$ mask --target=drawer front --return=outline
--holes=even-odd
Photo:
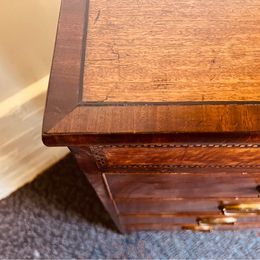
[[[172,217],[186,215],[196,216],[202,213],[207,214],[213,214],[213,215],[217,214],[222,215],[221,211],[218,208],[221,202],[216,200],[115,200],[118,210],[120,215],[125,216],[138,216],[151,215],[159,217],[163,216],[167,217],[174,216]]]
[[[168,201],[159,200],[155,201],[151,200],[143,202],[138,200],[116,201],[121,222],[128,231],[139,230],[177,230],[186,229],[194,231],[230,230],[246,228],[256,228],[260,227],[260,213],[258,210],[256,214],[242,212],[231,216],[225,216],[219,207],[222,205],[229,205],[233,204],[246,205],[254,204],[260,205],[260,199],[251,199],[235,200],[223,200],[219,201],[215,200],[190,200]]]
[[[91,148],[93,153],[100,168],[107,168],[111,169],[116,168],[175,168],[181,167],[192,168],[203,168],[207,167],[214,168],[260,168],[260,152],[259,145],[255,144],[245,144],[241,145],[235,144],[154,144],[130,145],[115,145],[93,146]]]
[[[226,225],[230,226],[240,224],[253,224],[260,223],[260,216],[245,216],[231,217],[227,217],[219,215],[199,214],[200,215],[188,216],[171,216],[167,215],[155,216],[152,215],[126,216],[121,217],[121,222],[126,225],[145,224],[171,224],[178,225],[195,224],[199,224],[202,219],[202,224],[207,224],[215,226],[221,226]]]
[[[189,199],[200,198],[258,198],[259,192],[260,174],[242,174],[244,173],[228,174],[220,173],[204,174],[166,173],[137,173],[133,174],[125,173],[109,173],[105,175],[110,190],[115,200],[116,199],[159,199],[164,200],[176,198],[191,198]]]
[[[211,214],[205,214],[201,213],[193,216],[187,215],[148,215],[126,215],[120,216],[121,222],[125,227],[125,229],[129,231],[134,230],[139,230],[168,229],[186,229],[196,231],[202,231],[225,230],[231,230],[245,228],[260,228],[260,216],[247,216],[245,215],[229,217],[223,215]]]
[[[130,225],[139,224],[137,225],[144,224],[156,224],[160,223],[163,224],[167,224],[182,225],[189,224],[193,223],[196,224],[196,218],[194,215],[193,217],[189,216],[169,216],[165,215],[157,216],[152,216],[146,215],[148,216],[125,216],[121,217],[121,222],[126,225]]]
[[[130,216],[134,217],[151,216],[162,217],[169,218],[167,217],[186,216],[196,216],[201,215],[205,216],[224,215],[221,209],[223,205],[238,204],[249,204],[251,203],[260,204],[260,199],[247,198],[249,199],[238,200],[226,199],[220,200],[199,199],[187,200],[183,199],[179,200],[135,200],[115,200],[120,216]],[[236,216],[240,216],[246,217],[252,214],[242,213],[237,212]],[[260,215],[260,211],[258,214]]]
[[[193,218],[186,221],[183,217],[182,219],[164,222],[162,222],[159,218],[157,221],[149,222],[133,222],[124,224],[127,231],[132,232],[130,231],[145,230],[190,230],[195,232],[204,231],[208,232],[216,230],[228,230],[249,229],[253,229],[260,228],[260,218],[256,219],[252,218],[252,219],[247,218],[241,219],[237,219],[237,222],[234,224],[229,224],[207,225],[201,225]]]
[[[127,232],[140,231],[152,231],[156,230],[160,231],[163,230],[167,231],[170,230],[174,231],[187,230],[186,226],[194,227],[187,229],[196,232],[204,231],[208,232],[216,230],[223,231],[233,230],[254,229],[259,229],[260,227],[260,223],[238,223],[235,225],[222,225],[214,227],[211,228],[213,229],[205,230],[196,229],[196,227],[200,227],[196,224],[181,225],[175,224],[134,224],[128,225],[126,226],[126,230]]]

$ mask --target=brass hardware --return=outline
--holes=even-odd
[[[219,217],[213,218],[207,217],[209,218],[198,218],[197,221],[199,225],[206,225],[204,224],[209,225],[234,225],[237,221],[237,219],[233,217]]]
[[[202,232],[210,232],[214,229],[213,228],[211,225],[203,224],[199,225],[193,224],[189,225],[186,225],[182,226],[183,231],[184,230],[188,230]]]
[[[233,216],[237,214],[247,214],[260,215],[260,203],[236,203],[238,204],[235,203],[231,204],[224,204],[220,206],[220,208],[225,216]]]

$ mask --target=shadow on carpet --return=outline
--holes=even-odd
[[[0,259],[28,258],[39,259],[63,259],[96,258],[123,259],[145,258],[160,259],[164,258],[186,259],[260,259],[260,240],[259,231],[250,230],[238,231],[222,231],[210,233],[193,233],[189,231],[169,232],[138,232],[127,235],[118,234],[115,227],[96,196],[94,191],[78,168],[72,156],[70,155],[40,176],[33,182],[27,185],[6,199],[0,202]]]

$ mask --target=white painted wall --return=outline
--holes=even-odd
[[[26,183],[34,179],[36,176],[62,158],[69,151],[65,148],[48,148],[43,145],[41,141],[41,133],[43,112],[54,44],[60,3],[60,0],[0,0],[0,199],[5,197]]]

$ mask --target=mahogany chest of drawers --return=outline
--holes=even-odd
[[[185,0],[163,0],[159,3],[151,0],[132,1],[126,0],[62,0],[58,30],[43,127],[43,142],[50,146],[68,146],[108,212],[120,231],[168,229],[187,229],[197,231],[208,231],[216,229],[255,228],[260,226],[260,55],[260,2],[256,0],[217,1]]]

